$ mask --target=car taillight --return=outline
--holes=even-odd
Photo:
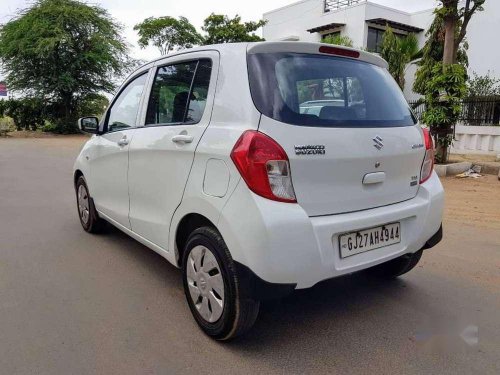
[[[361,54],[357,51],[340,48],[336,47],[328,46],[322,46],[319,48],[319,52],[322,53],[340,56],[354,58],[359,58]]]
[[[231,157],[242,177],[250,189],[257,194],[261,196],[272,200],[284,202],[296,203],[296,199],[291,179],[289,161],[286,153],[278,143],[268,136],[258,131],[245,131],[236,143],[231,153]]]
[[[434,147],[432,137],[428,129],[422,128],[425,148],[426,150],[424,160],[422,165],[421,170],[420,182],[421,184],[428,180],[431,176],[433,171],[434,161]]]

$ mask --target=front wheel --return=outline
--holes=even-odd
[[[83,176],[80,176],[78,179],[75,187],[76,191],[77,205],[79,217],[81,224],[84,230],[90,233],[98,233],[102,232],[105,227],[106,223],[104,220],[100,219],[96,210],[90,197],[88,188],[85,180]]]
[[[203,227],[196,230],[190,235],[185,248],[182,265],[183,281],[186,298],[191,311],[199,327],[209,336],[217,340],[228,340],[243,334],[251,328],[257,317],[259,309],[259,302],[248,298],[242,298],[238,277],[233,260],[221,236],[214,228]]]
[[[395,278],[404,274],[412,270],[419,262],[423,253],[423,249],[417,252],[412,254],[406,254],[402,256],[385,263],[379,265],[369,269],[368,272],[380,277],[387,278]]]

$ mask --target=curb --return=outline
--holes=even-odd
[[[481,166],[481,170],[480,174],[487,174],[494,175],[498,176],[500,181],[500,167],[496,166],[486,163],[478,162],[474,163],[468,162],[461,162],[457,163],[443,165],[435,165],[434,168],[439,177],[451,176],[455,176],[468,170],[471,169],[473,165]]]
[[[444,165],[435,165],[434,168],[439,177],[452,176],[462,173],[468,170],[472,167],[473,164],[469,162],[459,162],[461,163],[456,163]]]

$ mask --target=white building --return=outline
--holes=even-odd
[[[395,32],[401,34],[416,33],[421,46],[425,43],[425,34],[434,19],[434,8],[410,13],[396,8],[397,4],[393,7],[384,6],[368,0],[302,0],[286,6],[266,13],[262,17],[268,21],[263,30],[263,36],[266,40],[275,41],[320,41],[324,37],[331,34],[339,34],[347,36],[352,40],[354,46],[377,52],[385,29],[388,24]],[[497,28],[500,23],[500,0],[487,0],[485,4],[485,10],[474,15],[468,27],[467,40],[470,46],[468,53],[470,66],[468,71],[484,75],[490,71],[490,75],[500,78],[500,48],[496,48],[494,39],[498,36]],[[409,66],[407,73],[405,96],[410,100],[415,99],[416,95],[411,90],[414,80],[415,66]],[[402,9],[411,1],[400,1]]]

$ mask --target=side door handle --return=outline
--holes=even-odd
[[[180,135],[173,136],[171,140],[175,143],[192,143],[194,139],[194,137],[186,134],[178,134]]]
[[[125,146],[129,144],[129,141],[125,135],[124,137],[117,142],[117,144],[121,147]]]

